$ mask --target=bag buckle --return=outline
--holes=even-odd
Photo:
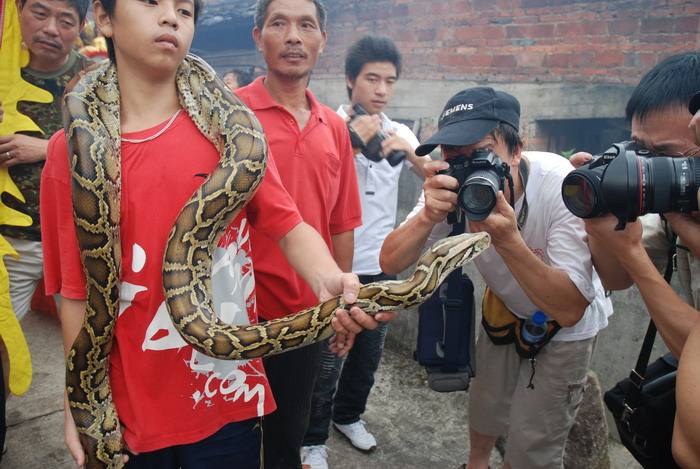
[[[626,426],[628,432],[633,433],[630,422],[630,417],[635,413],[636,409],[631,407],[625,402],[623,402],[623,406],[622,413],[620,418],[620,422]]]
[[[647,449],[648,440],[633,433],[632,438],[632,442],[634,446],[643,450]]]
[[[632,369],[629,377],[631,384],[633,384],[636,388],[641,390],[644,380],[644,376],[640,375],[635,369]]]

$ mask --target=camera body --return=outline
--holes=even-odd
[[[378,162],[383,159],[381,155],[382,145],[381,147],[382,142],[391,137],[381,130],[365,145],[359,138],[355,139],[352,139],[353,146],[361,149],[364,156],[371,161]],[[406,156],[405,152],[394,150],[386,158],[387,162],[392,166],[395,166],[402,162]],[[365,109],[359,104],[355,104],[352,108],[354,112],[354,116],[368,115]],[[355,135],[351,129],[350,131],[351,137]],[[350,130],[350,125],[348,122],[348,126]]]
[[[458,193],[458,205],[465,213],[468,219],[474,221],[481,221],[488,217],[496,203],[497,191],[504,190],[506,178],[510,178],[510,166],[504,162],[491,150],[484,150],[480,149],[474,151],[470,157],[459,155],[446,161],[451,166],[443,171],[438,172],[438,174],[445,174],[456,178],[460,186],[454,191]]]
[[[693,157],[676,157],[656,156],[632,142],[616,143],[605,152],[594,156],[591,162],[569,173],[562,183],[562,196],[565,204],[571,213],[580,218],[594,218],[610,212],[617,217],[619,222],[616,229],[623,229],[627,222],[633,222],[638,217],[647,213],[688,212],[698,210],[697,193],[700,186],[700,159]]]

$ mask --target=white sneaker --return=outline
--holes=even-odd
[[[302,469],[328,469],[327,459],[328,455],[328,451],[326,445],[315,445],[313,446],[303,446],[300,451]]]
[[[366,430],[364,420],[360,420],[355,423],[344,425],[333,422],[333,427],[346,437],[351,443],[354,446],[358,449],[365,452],[370,452],[376,449],[377,444],[373,435]]]

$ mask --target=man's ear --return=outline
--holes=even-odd
[[[517,169],[520,163],[520,161],[522,157],[523,144],[521,142],[513,152],[510,164],[511,167]]]
[[[93,14],[95,23],[98,28],[100,32],[103,36],[111,38],[113,34],[111,20],[109,16],[103,6],[101,0],[96,0],[93,5]]]
[[[261,39],[261,31],[256,27],[253,28],[252,34],[257,47],[258,51],[262,53],[263,52],[262,48]]]
[[[354,90],[354,81],[350,79],[351,78],[347,75],[345,76],[346,82],[346,86],[352,90]]]
[[[323,32],[322,30],[323,41],[320,48],[319,53],[319,55],[322,55],[327,41],[327,34],[325,30]]]

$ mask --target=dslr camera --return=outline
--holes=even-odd
[[[606,213],[612,213],[618,220],[617,230],[624,229],[626,223],[635,221],[637,217],[649,213],[680,212],[698,211],[697,194],[700,183],[700,158],[692,157],[676,157],[656,156],[632,142],[614,143],[610,149],[593,157],[589,163],[569,173],[562,182],[562,196],[565,204],[571,213],[580,218],[594,218]]]
[[[381,155],[382,146],[382,142],[391,137],[381,130],[365,145],[357,135],[353,131],[348,122],[348,128],[350,132],[351,140],[353,147],[361,149],[364,156],[371,161],[378,162],[383,159]],[[387,162],[392,166],[398,165],[406,156],[404,151],[393,150],[386,158]],[[365,109],[359,104],[355,104],[352,108],[354,112],[353,120],[356,116],[368,115]]]
[[[488,217],[497,201],[497,192],[504,189],[504,180],[510,177],[510,166],[504,162],[491,150],[480,149],[474,151],[470,157],[459,155],[446,161],[451,167],[437,174],[446,174],[457,179],[459,186],[455,191],[458,195],[458,205],[465,213],[468,219],[474,221],[482,221]]]

